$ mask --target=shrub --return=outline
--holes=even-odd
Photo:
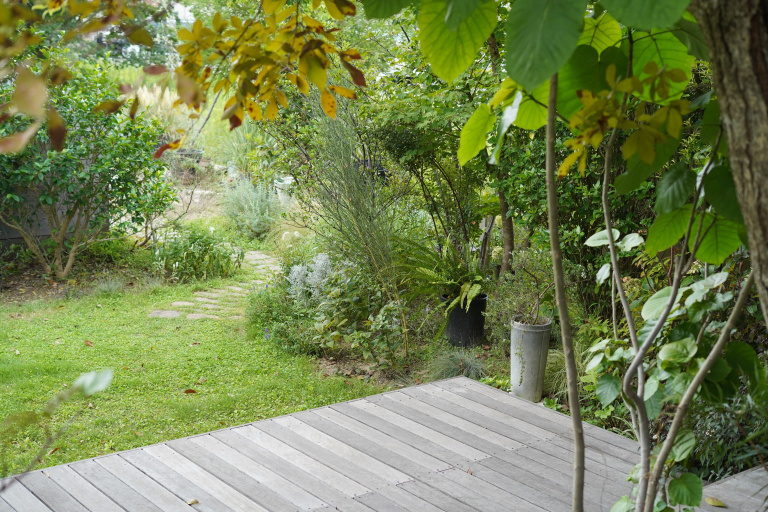
[[[325,284],[332,272],[330,260],[326,253],[317,254],[310,265],[296,265],[292,267],[287,278],[289,284],[288,293],[295,303],[306,306],[312,303],[316,303],[320,300]]]
[[[139,114],[134,120],[119,112],[108,116],[95,108],[104,101],[115,100],[116,88],[97,67],[86,69],[72,67],[73,77],[61,86],[51,90],[50,102],[57,110],[68,129],[62,150],[55,150],[47,129],[40,129],[23,151],[14,155],[0,155],[0,221],[19,232],[45,273],[64,279],[69,274],[80,251],[94,241],[104,237],[106,225],[111,231],[109,238],[116,232],[125,234],[137,231],[170,207],[174,198],[171,188],[164,181],[164,164],[152,158],[154,148],[162,132],[160,125]],[[29,124],[29,120],[18,113],[3,123],[0,136],[15,132]],[[51,229],[50,237],[43,241],[37,234],[40,227],[47,222]],[[6,97],[11,93],[9,83],[0,87],[0,97]]]
[[[280,203],[269,187],[262,185],[255,185],[247,180],[240,180],[235,186],[227,190],[224,199],[224,213],[240,233],[253,238],[263,239],[274,225],[282,210]]]
[[[227,277],[231,275],[240,267],[244,257],[244,252],[240,249],[236,248],[215,235],[213,230],[187,227],[167,233],[164,240],[158,243],[155,253],[155,265],[171,279],[180,282],[218,277]]]

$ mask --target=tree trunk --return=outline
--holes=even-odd
[[[502,235],[503,249],[500,275],[510,270],[512,260],[513,252],[515,248],[514,241],[514,224],[513,219],[509,216],[509,207],[503,187],[499,186],[498,192],[500,207],[500,211],[502,230]],[[500,170],[498,178],[501,183],[504,177]]]
[[[768,202],[768,0],[696,0],[689,8],[698,20],[709,49],[713,77],[721,112],[723,128],[728,143],[731,166],[741,209],[747,229],[751,257],[764,318],[768,319]]]

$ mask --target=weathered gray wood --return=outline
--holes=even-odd
[[[549,439],[558,433],[548,430],[545,422],[539,421],[537,417],[518,413],[514,415],[508,411],[509,407],[483,395],[478,394],[467,388],[461,387],[462,393],[460,394],[451,389],[446,389],[441,392],[441,387],[427,385],[415,388],[413,397],[422,398],[414,393],[423,394],[425,401],[429,395],[438,397],[453,404],[457,408],[464,408],[479,416],[476,421],[480,422],[484,418],[489,418],[525,434],[520,435],[515,432],[515,439],[522,438],[521,442],[525,443],[531,440]]]
[[[704,487],[704,496],[717,498],[727,505],[729,509],[739,510],[747,512],[768,510],[768,474],[761,466],[729,477]],[[710,506],[703,503],[700,510],[713,511],[724,509]]]
[[[497,445],[503,449],[513,450],[523,446],[523,443],[495,432],[483,426],[459,417],[432,405],[426,401],[414,398],[404,393],[397,392],[380,395],[384,398],[373,402],[386,407],[386,403],[390,401],[401,404],[409,408],[412,416],[418,417],[422,415],[433,419],[461,430],[467,433]]]
[[[93,460],[98,464],[117,477],[133,489],[140,493],[164,512],[189,512],[189,505],[183,500],[164,487],[131,464],[119,455],[104,456]]]
[[[469,392],[479,394],[505,405],[503,410],[514,417],[523,416],[538,425],[543,425],[543,429],[563,435],[569,435],[571,427],[571,418],[564,414],[514,396],[509,393],[503,391],[466,378],[458,378],[435,382],[435,386],[461,394]],[[585,434],[631,451],[636,450],[637,442],[584,422]]]
[[[64,465],[47,469],[46,472],[51,480],[56,483],[69,494],[74,497],[87,508],[93,511],[106,512],[122,512],[125,510],[118,505],[101,491],[73,469],[72,466]]]
[[[315,444],[364,466],[379,476],[385,482],[395,485],[412,479],[408,475],[376,459],[365,453],[342,442],[299,420],[292,416],[273,419],[275,423],[294,432]]]
[[[207,451],[207,456],[203,454],[193,461],[204,467],[217,459],[230,465],[231,469],[221,464],[217,464],[211,472],[224,479],[229,484],[234,486],[233,480],[238,470],[251,480],[250,485],[246,479],[240,491],[246,494],[246,490],[253,492],[259,487],[254,485],[254,481],[264,486],[264,492],[254,497],[256,501],[269,510],[294,509],[310,510],[323,507],[327,504],[294,483],[283,477],[212,436],[208,435],[191,438],[188,443],[179,442],[170,446],[197,445]],[[273,500],[273,496],[278,497],[280,501]]]
[[[144,473],[180,498],[185,504],[192,500],[196,500],[200,503],[195,505],[195,509],[206,512],[217,512],[230,509],[226,505],[177,472],[172,468],[167,466],[148,454],[143,448],[121,453],[120,456]]]
[[[406,492],[394,485],[385,481],[378,475],[363,466],[357,464],[354,459],[347,458],[340,454],[332,452],[314,443],[292,431],[277,424],[272,420],[266,420],[250,425],[294,447],[317,460],[322,460],[326,465],[365,486],[381,493],[390,500],[407,509],[428,512],[441,512],[430,504]]]
[[[438,458],[419,450],[414,450],[414,448],[398,439],[348,416],[345,415],[336,410],[329,407],[325,407],[312,411],[312,413],[364,438],[377,443],[424,466],[439,471],[452,467],[450,464]]]
[[[227,431],[216,432],[211,435],[233,447],[237,447],[245,455],[263,460],[274,470],[282,470],[282,475],[294,481],[300,481],[306,489],[324,500],[336,500],[345,497],[354,497],[371,491],[367,488],[320,462],[308,456],[291,446],[266,433],[251,426],[244,426]]]
[[[140,510],[150,512],[164,512],[111,473],[101,466],[97,464],[92,460],[81,461],[68,466],[78,473],[114,501],[122,505],[129,510]]]
[[[142,448],[145,452],[172,468],[203,490],[214,496],[220,501],[232,509],[239,512],[265,512],[265,509],[210,473],[166,445],[162,444]]]
[[[466,444],[451,438],[437,431],[366,400],[359,400],[348,404],[390,423],[400,426],[422,437],[432,440],[450,450],[470,460],[481,460],[488,457],[489,455]]]
[[[415,448],[430,454],[454,466],[466,467],[475,461],[465,457],[443,446],[431,438],[423,437],[400,425],[393,424],[356,407],[349,407],[345,404],[329,406],[334,410],[399,440]]]
[[[0,512],[16,512],[1,496],[0,498]]]
[[[303,422],[371,456],[389,466],[394,467],[411,477],[416,478],[425,472],[443,471],[452,467],[451,465],[372,429],[374,433],[371,437],[363,436],[346,429],[333,422],[318,415],[316,411],[303,413],[296,416]],[[334,414],[349,421],[354,421],[329,408],[330,414]]]
[[[47,506],[36,497],[25,487],[21,483],[26,476],[16,478],[16,482],[8,487],[0,496],[12,507],[18,512],[48,512],[51,510]]]
[[[471,469],[472,476],[522,498],[531,503],[541,508],[550,512],[571,512],[571,503],[566,499],[562,501],[562,495],[552,492],[552,487],[545,491],[537,489],[528,485],[516,476],[512,477],[507,476],[492,470],[482,464],[479,464]]]
[[[432,486],[420,481],[413,481],[398,485],[399,487],[445,511],[456,512],[479,512],[477,509]]]
[[[375,492],[364,494],[354,499],[364,504],[377,512],[410,512],[409,510],[404,508],[389,500],[380,494]]]
[[[38,470],[26,474],[21,481],[22,485],[35,495],[42,502],[51,509],[62,512],[88,512],[86,508],[49,478],[43,473],[47,470]]]

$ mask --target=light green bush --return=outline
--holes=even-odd
[[[244,257],[244,252],[221,239],[210,230],[186,227],[166,234],[165,239],[159,243],[155,251],[155,265],[172,280],[182,282],[230,276],[240,267]]]
[[[276,223],[282,212],[282,208],[277,198],[269,187],[262,185],[255,185],[247,180],[242,180],[226,192],[223,205],[225,214],[240,233],[251,238],[263,239]]]

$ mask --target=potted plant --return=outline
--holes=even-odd
[[[445,238],[438,250],[410,243],[408,249],[407,266],[408,282],[411,294],[435,293],[440,296],[446,321],[443,326],[451,344],[458,347],[469,347],[479,343],[484,339],[485,312],[488,295],[484,291],[489,280],[487,274],[482,269],[478,258],[468,245],[458,246],[449,238]]]
[[[531,401],[541,400],[552,324],[551,314],[552,308],[553,284],[551,257],[547,251],[532,249],[528,249],[514,253],[512,271],[504,276],[497,290],[497,301],[500,306],[493,311],[494,315],[502,314],[510,327],[510,377],[511,393]]]

